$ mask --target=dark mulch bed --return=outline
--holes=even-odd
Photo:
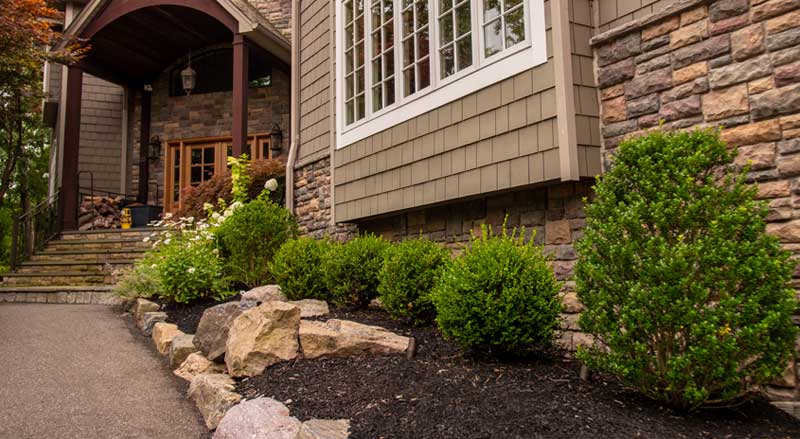
[[[708,409],[685,417],[635,394],[608,377],[597,377],[589,384],[578,379],[579,363],[566,360],[539,360],[500,362],[465,357],[456,345],[443,340],[435,327],[407,328],[378,311],[336,312],[331,316],[379,326],[417,338],[418,354],[414,359],[399,357],[357,358],[301,361],[279,364],[267,369],[263,375],[238,383],[238,391],[248,398],[268,396],[288,403],[293,415],[302,420],[314,418],[351,419],[352,438],[376,439],[383,438],[612,438],[800,438],[800,422],[758,398],[733,409]]]
[[[190,304],[180,304],[173,302],[160,299],[150,299],[157,302],[162,306],[162,310],[168,314],[167,322],[176,324],[181,331],[185,333],[192,334],[196,333],[197,327],[204,311],[208,308],[223,303],[230,301],[237,301],[241,298],[238,294],[221,302],[210,299],[204,299],[196,301]]]

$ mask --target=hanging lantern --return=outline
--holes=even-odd
[[[156,135],[151,138],[148,144],[147,158],[153,161],[161,159],[161,142],[160,138]]]
[[[191,52],[190,50],[187,67],[181,71],[181,76],[183,89],[188,96],[194,89],[196,85],[196,72],[191,66]]]
[[[270,149],[273,157],[279,156],[282,149],[282,131],[279,125],[275,123],[270,133]]]

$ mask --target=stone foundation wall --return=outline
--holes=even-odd
[[[317,238],[328,237],[338,240],[345,240],[357,231],[356,226],[351,224],[333,224],[331,202],[332,198],[331,175],[331,164],[328,156],[317,161],[302,166],[294,170],[294,212],[297,218],[301,235],[312,236]]]
[[[758,186],[758,197],[769,203],[768,232],[778,236],[786,249],[800,257],[800,111],[800,3],[796,0],[731,0],[701,1],[696,0],[679,2],[658,13],[597,36],[593,40],[601,106],[602,132],[605,163],[622,139],[656,128],[662,123],[666,129],[682,129],[694,127],[723,127],[722,137],[730,146],[738,148],[737,164],[752,166],[748,179]],[[777,399],[798,399],[796,364],[792,363],[771,393]],[[792,285],[800,289],[800,270],[796,270]]]

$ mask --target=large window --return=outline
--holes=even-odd
[[[543,0],[336,0],[336,58],[337,147],[342,147],[370,135],[542,63],[546,62]]]

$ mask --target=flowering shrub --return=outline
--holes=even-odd
[[[774,237],[765,234],[766,205],[754,200],[756,188],[745,183],[746,171],[735,172],[732,153],[713,131],[700,131],[689,133],[655,133],[620,143],[609,171],[597,181],[594,201],[586,207],[587,221],[584,238],[578,242],[579,259],[576,268],[578,296],[586,308],[579,320],[580,327],[600,340],[603,345],[580,350],[578,355],[588,366],[614,373],[650,397],[684,409],[692,409],[709,402],[726,402],[745,394],[750,388],[769,382],[791,360],[796,330],[790,318],[798,305],[788,284],[795,264]]]

